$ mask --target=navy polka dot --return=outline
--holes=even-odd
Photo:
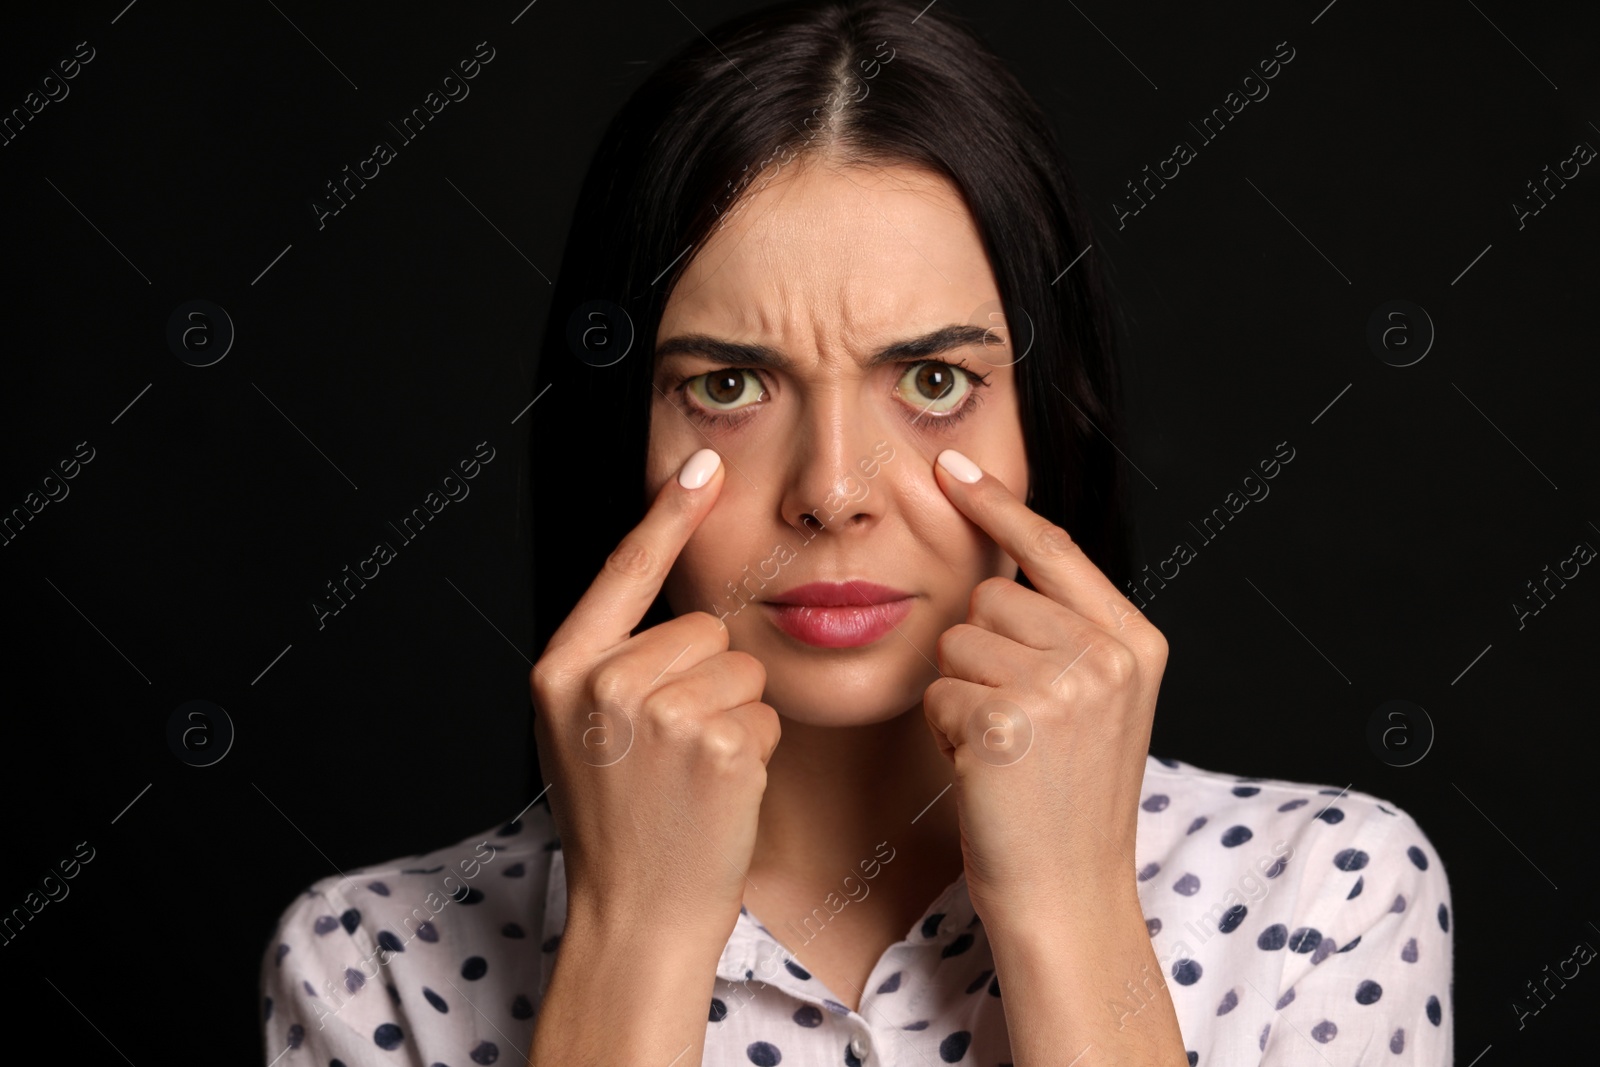
[[[997,975],[989,982],[988,995],[992,996],[997,998],[1001,996],[998,977]]]
[[[1344,819],[1344,814],[1342,810],[1334,807],[1328,807],[1318,813],[1317,818],[1326,823],[1332,825],[1340,822]]]
[[[424,998],[433,1008],[442,1013],[448,1013],[449,1009],[448,1003],[437,993],[428,987],[423,987],[422,991]]]
[[[392,932],[385,930],[379,933],[376,940],[379,947],[394,953],[405,952],[404,946]]]
[[[339,920],[330,915],[325,915],[317,918],[313,925],[314,932],[318,935],[325,935],[340,927]]]
[[[970,933],[963,933],[946,946],[941,952],[941,958],[949,958],[965,952],[974,944],[974,936]]]
[[[1216,1009],[1215,1015],[1224,1015],[1232,1011],[1238,1004],[1238,996],[1236,992],[1230,989],[1224,996]]]
[[[286,1042],[289,1048],[294,1049],[298,1049],[304,1040],[304,1029],[303,1025],[297,1023],[291,1025],[288,1029],[286,1037]]]
[[[387,1050],[392,1050],[399,1047],[405,1038],[400,1027],[393,1023],[385,1023],[378,1026],[374,1031],[373,1040],[378,1047]]]
[[[1190,959],[1180,959],[1173,964],[1172,971],[1172,977],[1181,985],[1188,986],[1198,981],[1202,973],[1202,967],[1197,961]]]
[[[424,942],[435,943],[440,939],[436,928],[431,921],[424,921],[419,923],[415,932],[415,936]]]
[[[1358,878],[1347,896],[1346,900],[1353,899],[1361,894],[1364,882],[1364,876],[1358,876]]]
[[[1160,869],[1160,863],[1152,862],[1143,867],[1137,874],[1137,880],[1141,882],[1147,881],[1158,873]]]
[[[384,882],[375,880],[367,884],[367,888],[378,895],[386,897],[390,895],[390,889]]]
[[[1257,794],[1261,791],[1258,787],[1250,786],[1235,786],[1232,790],[1233,795],[1240,797],[1249,797]]]
[[[721,1000],[715,997],[711,999],[708,1017],[708,1022],[720,1022],[727,1017],[728,1011],[725,1003]]]
[[[1252,831],[1243,825],[1235,825],[1227,830],[1222,836],[1221,841],[1224,847],[1232,848],[1249,841],[1253,835]]]
[[[1192,896],[1200,890],[1201,883],[1198,877],[1192,873],[1186,873],[1176,881],[1173,886],[1174,891],[1185,896]]]
[[[1397,1055],[1403,1052],[1405,1045],[1405,1036],[1403,1028],[1395,1030],[1389,1041],[1389,1047],[1391,1052]]]
[[[1257,940],[1257,944],[1260,949],[1268,951],[1275,951],[1283,948],[1287,942],[1288,936],[1287,928],[1282,924],[1273,924],[1262,931]]]
[[[270,1020],[273,1009],[273,999],[268,995],[264,1000],[264,1007],[263,1022]]]
[[[1187,1051],[1186,1055],[1189,1067],[1197,1067],[1199,1057],[1197,1052],[1193,1051]]]
[[[988,980],[993,972],[993,969],[985,969],[965,988],[965,993],[968,995],[978,992]]]
[[[1296,996],[1296,990],[1292,987],[1280,997],[1275,1006],[1275,1009],[1280,1011],[1293,1001]]]
[[[940,1044],[939,1050],[940,1058],[947,1063],[955,1063],[960,1061],[966,1053],[971,1041],[971,1034],[967,1031],[957,1031],[946,1037]]]
[[[1355,993],[1356,1002],[1363,1005],[1369,1005],[1377,1002],[1382,997],[1382,987],[1377,983],[1370,980],[1365,980],[1360,983]]]
[[[1341,954],[1349,951],[1357,946],[1361,940],[1361,936],[1359,934],[1357,937],[1337,950]]]
[[[1167,807],[1170,801],[1169,797],[1163,794],[1153,794],[1142,802],[1141,806],[1145,811],[1155,813],[1162,811]]]
[[[1407,853],[1408,857],[1415,866],[1420,870],[1427,870],[1429,863],[1426,856],[1419,847],[1413,845],[1408,848]]]
[[[1305,798],[1296,798],[1285,803],[1279,806],[1277,810],[1280,812],[1286,812],[1298,809],[1300,807],[1305,806],[1309,801]]]
[[[813,1005],[803,1005],[792,1014],[793,1022],[803,1027],[812,1028],[820,1026],[823,1020],[822,1011]]]
[[[1311,1036],[1320,1043],[1327,1043],[1336,1037],[1338,1030],[1337,1026],[1330,1020],[1323,1020],[1311,1029]]]
[[[488,970],[487,962],[482,956],[471,956],[461,966],[461,976],[468,980],[479,980]]]
[[[526,870],[524,863],[519,862],[509,865],[500,872],[503,877],[514,878],[519,878],[525,876]]]
[[[766,1041],[757,1041],[747,1046],[746,1054],[751,1063],[759,1067],[774,1067],[781,1062],[782,1056],[777,1047]]]
[[[1413,963],[1417,962],[1418,956],[1418,943],[1416,938],[1410,938],[1402,949],[1400,954],[1403,961],[1409,963]]]
[[[1151,918],[1146,921],[1148,935],[1153,938],[1162,928],[1162,921],[1158,918]]]
[[[359,926],[361,917],[358,909],[351,908],[345,911],[340,917],[340,922],[348,933],[354,934],[355,929]]]
[[[534,1014],[534,1009],[530,999],[525,995],[519,994],[513,999],[510,1009],[511,1015],[515,1018],[521,1020],[532,1018]]]
[[[483,1039],[468,1053],[469,1057],[475,1064],[486,1065],[495,1063],[499,1056],[499,1050],[497,1044]]]
[[[1294,931],[1289,937],[1287,944],[1291,951],[1297,953],[1304,953],[1313,951],[1322,941],[1322,934],[1314,928],[1302,927]]]
[[[1191,823],[1185,834],[1192,834],[1204,826],[1208,821],[1208,816],[1197,816]]]
[[[785,968],[793,975],[798,978],[803,980],[807,980],[811,978],[811,974],[797,963],[792,960],[785,959]]]
[[[1235,930],[1247,915],[1248,910],[1245,905],[1240,904],[1232,907],[1223,915],[1218,924],[1218,928],[1221,933],[1230,933]]]
[[[1437,917],[1440,929],[1448,933],[1449,927],[1449,919],[1447,907],[1443,902],[1438,906]]]
[[[514,922],[508,922],[501,928],[501,935],[506,938],[519,939],[525,938],[526,934],[520,925]]]
[[[1430,995],[1426,1003],[1426,1013],[1429,1020],[1432,1024],[1436,1026],[1440,1025],[1442,1017],[1442,1010],[1440,1002],[1436,996]]]
[[[944,917],[944,913],[936,913],[928,916],[924,919],[921,928],[921,933],[924,938],[930,939],[934,938],[937,934],[939,926]]]
[[[877,987],[877,993],[884,994],[895,992],[900,988],[902,977],[902,972],[897,971]]]
[[[1348,848],[1338,852],[1334,858],[1334,865],[1341,871],[1354,871],[1364,869],[1369,860],[1368,854],[1360,849]]]

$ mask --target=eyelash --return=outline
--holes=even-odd
[[[965,361],[953,362],[938,360],[912,360],[894,364],[898,368],[903,368],[900,377],[904,377],[905,369],[928,364],[935,364],[959,369],[973,383],[968,398],[951,413],[927,416],[929,426],[937,432],[948,430],[950,425],[967,417],[983,400],[982,390],[988,386],[991,374],[980,374],[969,367]],[[717,371],[681,377],[673,386],[673,393],[679,397],[679,405],[689,417],[705,425],[722,428],[736,425],[751,416],[745,414],[708,411],[687,400],[684,394],[689,383],[710,373],[747,371],[755,376],[766,393],[766,384],[757,368],[730,366]]]

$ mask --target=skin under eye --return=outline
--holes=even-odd
[[[896,383],[896,392],[915,413],[911,422],[938,431],[969,415],[983,400],[979,390],[987,386],[989,375],[980,375],[963,363],[922,360],[898,364],[906,369]],[[680,405],[690,417],[705,425],[732,426],[750,416],[741,413],[743,409],[757,406],[767,394],[755,369],[731,367],[681,379],[673,391],[694,395],[694,401],[684,400]]]

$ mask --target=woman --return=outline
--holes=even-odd
[[[288,1064],[860,1064],[1451,1063],[1449,889],[1440,859],[1408,813],[1361,792],[1215,773],[1147,752],[1167,642],[1129,599],[1116,445],[1119,405],[1108,312],[1084,214],[1046,120],[1002,64],[945,9],[870,0],[781,5],[727,23],[668,63],[637,91],[605,135],[579,200],[539,366],[543,402],[533,417],[537,663],[530,675],[541,778],[538,800],[510,824],[419,857],[321,880],[285,912],[263,964],[265,1057]]]

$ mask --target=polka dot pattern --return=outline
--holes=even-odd
[[[1137,893],[1159,972],[1125,976],[1120,1009],[1132,1013],[1159,988],[1177,1013],[1190,1067],[1273,1067],[1382,1057],[1397,1064],[1453,1062],[1451,896],[1442,858],[1408,812],[1357,790],[1211,772],[1174,759],[1147,757],[1129,883]],[[522,1062],[560,951],[566,918],[565,862],[549,809],[538,802],[517,818],[447,847],[319,880],[287,907],[263,948],[259,1007],[267,1060],[286,1054],[279,1067],[449,1067]],[[708,1004],[703,1063],[712,1067],[878,1067],[890,1062],[1010,1067],[1001,987],[989,933],[973,909],[964,875],[942,888],[929,885],[923,913],[883,953],[858,987],[831,989],[789,916],[740,913],[719,960]]]

